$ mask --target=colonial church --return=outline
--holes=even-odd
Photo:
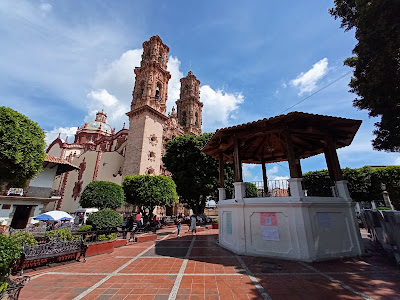
[[[48,146],[47,154],[64,159],[79,167],[78,171],[67,172],[57,177],[52,188],[59,198],[50,210],[55,209],[72,212],[79,208],[79,198],[85,186],[94,180],[109,181],[121,184],[124,176],[134,174],[169,175],[162,163],[165,143],[176,136],[187,133],[197,135],[201,134],[202,116],[202,109],[203,105],[200,101],[199,81],[190,71],[186,77],[181,79],[180,99],[176,101],[177,111],[173,108],[171,112],[166,115],[166,106],[168,91],[168,83],[171,76],[167,69],[169,47],[164,44],[159,36],[152,36],[150,40],[143,43],[143,52],[140,67],[135,68],[135,84],[132,95],[131,109],[127,114],[129,118],[129,129],[123,128],[117,132],[107,124],[107,114],[103,111],[96,113],[96,119],[85,124],[77,129],[73,143],[61,140],[60,136]],[[164,208],[158,208],[157,215],[165,214]],[[180,204],[179,211],[184,210]]]

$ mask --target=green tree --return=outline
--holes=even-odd
[[[90,208],[95,207],[101,209],[107,209],[105,208],[116,209],[122,206],[124,199],[124,192],[121,186],[112,182],[104,181],[93,181],[87,185],[84,189],[80,198],[79,203],[83,208]]]
[[[179,199],[176,190],[176,186],[174,182],[171,178],[162,176],[142,175],[131,175],[125,177],[122,184],[123,189],[125,193],[126,201],[131,204],[136,205],[144,212],[147,208],[151,217],[153,211],[156,206],[171,206]]]
[[[43,130],[37,124],[18,112],[6,107],[0,107],[0,184],[7,183],[22,187],[26,180],[33,178],[42,170],[43,162],[46,155],[44,150],[45,146],[45,135]]]
[[[198,136],[190,135],[181,135],[166,143],[166,152],[163,158],[164,166],[172,173],[172,177],[176,184],[179,196],[183,198],[186,205],[197,213],[203,213],[207,197],[212,196],[215,198],[217,190],[219,186],[219,161],[205,154],[201,151],[212,135],[212,133],[204,133]],[[225,188],[232,190],[233,176],[233,172],[231,164],[225,164]]]
[[[246,187],[245,196],[247,198],[253,198],[258,197],[258,190],[256,185],[250,182],[245,182]]]
[[[341,27],[348,31],[355,27],[355,36],[358,42],[353,51],[354,56],[345,60],[344,64],[354,68],[354,75],[350,82],[350,91],[358,96],[352,104],[359,109],[367,109],[372,117],[381,117],[381,121],[376,123],[375,138],[373,142],[374,149],[396,152],[400,151],[400,26],[400,1],[396,0],[335,0],[335,7],[329,11],[333,17],[341,19]]]
[[[400,208],[400,166],[393,166],[373,168],[367,166],[357,169],[348,168],[342,169],[344,179],[348,181],[348,186],[350,195],[354,201],[362,201],[383,200],[381,184],[385,184],[393,205],[398,208]],[[330,178],[327,170],[316,171],[308,172],[303,175],[305,188],[308,196],[313,196],[328,197],[332,196],[330,185]]]

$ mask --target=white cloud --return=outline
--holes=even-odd
[[[45,135],[46,135],[45,140],[47,146],[48,146],[58,137],[59,133],[61,138],[64,142],[67,136],[69,137],[69,141],[70,143],[73,142],[74,136],[77,130],[77,127],[60,127],[58,128],[54,128],[53,130],[49,131],[47,131]]]
[[[400,165],[400,157],[397,157],[395,160],[394,165]]]
[[[180,80],[183,76],[183,74],[180,70],[180,67],[181,63],[177,57],[173,57],[171,56],[168,61],[167,68],[167,69],[171,74],[171,79],[169,80],[168,89],[167,110],[167,112],[170,112],[173,106],[175,106],[175,102],[179,99],[180,95]]]
[[[118,99],[114,96],[108,93],[108,91],[104,89],[101,89],[96,91],[92,91],[86,96],[91,100],[100,102],[102,105],[107,107],[112,106],[118,102]]]
[[[200,87],[200,96],[201,100],[204,104],[203,111],[203,127],[208,130],[212,129],[212,130],[229,125],[230,121],[235,119],[235,112],[244,101],[244,97],[242,93],[227,93],[220,89],[216,90],[212,89],[209,85],[205,85]]]
[[[301,95],[306,92],[312,92],[316,87],[317,81],[321,79],[327,73],[328,69],[328,60],[327,58],[323,58],[323,59],[314,64],[314,66],[309,70],[305,73],[302,72],[301,74],[297,76],[298,77],[290,82],[293,86],[300,88],[299,89],[299,95]]]
[[[256,181],[256,180],[251,171],[252,170],[258,165],[254,164],[243,164],[242,167],[242,172],[243,180],[248,182],[249,181]]]
[[[47,13],[51,11],[52,9],[52,5],[48,3],[41,3],[39,7],[41,11],[44,11],[42,12]]]

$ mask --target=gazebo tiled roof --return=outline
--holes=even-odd
[[[287,114],[229,127],[218,129],[206,145],[201,151],[217,159],[222,155],[225,162],[233,162],[234,140],[237,139],[239,144],[241,162],[246,163],[276,162],[288,160],[287,155],[287,148],[285,136],[290,134],[291,138],[291,142],[297,158],[301,159],[316,155],[324,152],[325,138],[331,138],[334,140],[336,149],[350,145],[362,121],[300,112],[292,112]]]

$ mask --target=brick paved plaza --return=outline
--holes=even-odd
[[[115,249],[113,253],[89,257],[86,263],[73,262],[25,272],[32,279],[22,290],[20,299],[275,299],[400,299],[400,278],[398,269],[391,262],[379,255],[372,255],[359,260],[354,259],[310,264],[264,258],[238,256],[217,246],[218,230],[207,230],[192,236],[184,233],[181,238],[177,238],[173,228],[167,228],[159,232],[157,241],[134,243]]]

